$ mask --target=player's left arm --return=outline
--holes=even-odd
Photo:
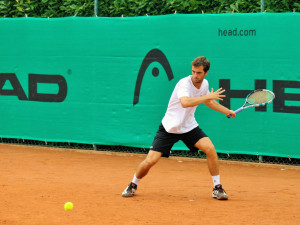
[[[204,104],[210,108],[214,110],[222,113],[226,115],[227,116],[231,115],[232,117],[236,117],[236,116],[235,112],[225,107],[219,103],[215,100],[207,100],[209,101],[205,101]]]

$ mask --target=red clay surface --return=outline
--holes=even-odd
[[[140,183],[136,196],[132,198],[122,198],[121,194],[132,178],[138,164],[144,159],[145,155],[125,154],[83,150],[81,151],[30,146],[10,145],[0,144],[0,224],[11,225],[59,225],[70,224],[74,225],[127,224],[203,224],[207,225],[214,224],[257,224],[261,225],[280,224],[286,225],[291,224],[300,225],[300,168],[280,165],[260,166],[256,164],[221,162],[221,181],[230,198],[228,201],[219,201],[211,198],[212,183],[205,160],[198,159],[178,158],[161,159],[158,163]],[[65,211],[63,205],[69,201],[73,202],[75,208],[71,211]]]

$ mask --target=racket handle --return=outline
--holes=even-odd
[[[236,110],[235,111],[236,114],[243,110],[243,107],[240,108]],[[233,115],[228,115],[227,118],[231,118],[232,116]]]

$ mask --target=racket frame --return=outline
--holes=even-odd
[[[265,89],[257,89],[253,91],[248,94],[245,101],[244,105],[236,110],[235,111],[236,114],[240,112],[245,109],[255,107],[261,107],[266,105],[270,103],[274,100],[275,96],[275,95],[272,91]],[[250,96],[254,93],[259,91],[266,91],[272,94],[273,96],[274,97],[270,100],[264,103],[258,104],[251,104],[248,102],[249,95]],[[226,117],[230,118],[233,116],[230,115]],[[245,105],[249,104],[248,106]]]

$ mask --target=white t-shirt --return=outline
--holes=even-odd
[[[186,77],[181,79],[176,85],[170,99],[167,110],[163,119],[162,118],[162,123],[166,131],[170,133],[175,133],[179,134],[188,132],[198,126],[198,124],[195,119],[194,114],[196,110],[197,106],[191,107],[183,108],[180,101],[180,98],[185,96],[188,97],[197,97],[209,94],[209,87],[208,80],[204,79],[199,90],[194,85],[191,79],[191,75]]]

